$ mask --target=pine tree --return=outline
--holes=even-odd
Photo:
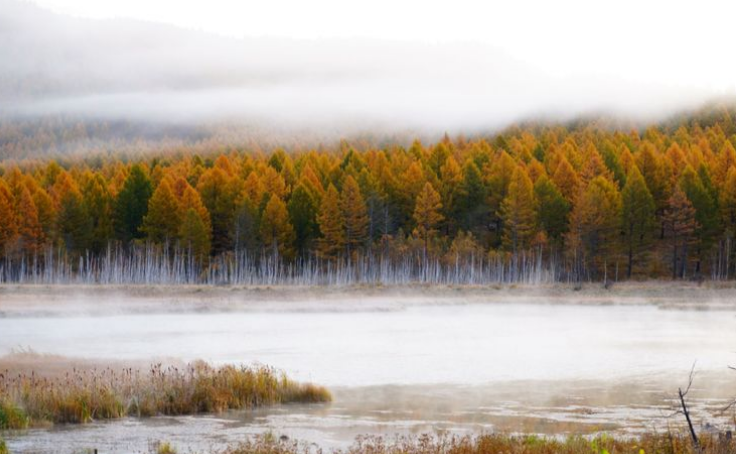
[[[576,257],[577,265],[587,265],[587,269],[592,273],[593,278],[601,277],[601,271],[606,272],[608,263],[613,257],[617,249],[621,215],[621,196],[614,183],[602,176],[599,176],[590,181],[586,189],[581,193],[571,214],[571,224],[568,238],[570,245],[569,249]]]
[[[208,264],[211,247],[211,234],[206,222],[195,208],[188,208],[184,213],[178,233],[180,240],[180,245],[194,262],[203,267]]]
[[[322,199],[318,220],[321,237],[319,243],[319,251],[321,256],[325,258],[332,259],[336,258],[343,249],[346,241],[345,236],[344,219],[340,206],[339,195],[336,188],[331,183]]]
[[[691,203],[695,210],[695,218],[698,225],[696,229],[696,234],[699,240],[696,245],[696,264],[695,273],[699,275],[702,271],[702,263],[707,259],[716,234],[718,221],[718,211],[712,196],[703,184],[700,177],[691,166],[687,166],[681,175],[679,185]]]
[[[95,175],[87,184],[83,196],[83,200],[84,208],[88,215],[91,227],[90,238],[90,249],[93,253],[98,254],[104,251],[113,235],[113,227],[111,218],[112,206],[112,198],[108,190],[104,178],[100,175]]]
[[[670,191],[668,187],[666,171],[660,158],[656,153],[656,149],[651,143],[645,142],[642,146],[636,158],[637,165],[645,180],[651,194],[654,199],[658,215],[662,214],[667,205]]]
[[[167,179],[163,179],[157,187],[149,201],[148,212],[144,218],[143,229],[146,233],[149,239],[155,243],[162,243],[169,242],[174,243],[177,239],[182,220],[182,214],[179,208],[179,203],[169,182]]]
[[[253,255],[261,247],[260,231],[260,217],[258,208],[254,202],[247,196],[243,196],[236,210],[230,236],[236,252],[245,251]]]
[[[626,178],[626,184],[622,192],[622,223],[627,256],[627,277],[631,279],[634,262],[640,260],[648,251],[651,245],[651,237],[652,229],[655,224],[655,212],[656,208],[654,200],[646,185],[643,177],[636,166],[632,166]]]
[[[538,203],[538,225],[542,228],[553,245],[560,246],[564,235],[568,230],[568,222],[571,205],[565,198],[552,181],[547,176],[542,176],[537,181],[534,186],[535,197]]]
[[[19,247],[24,255],[29,258],[33,257],[40,252],[44,241],[44,235],[38,217],[38,212],[29,190],[23,185],[20,194],[17,212],[18,212],[17,221],[19,240],[20,242]]]
[[[134,165],[115,201],[113,215],[113,221],[117,238],[126,243],[134,239],[142,238],[144,234],[140,229],[148,209],[148,202],[152,192],[152,185],[150,180],[143,169],[140,165]]]
[[[479,168],[472,160],[468,160],[463,167],[463,178],[457,200],[455,213],[457,217],[460,228],[467,231],[485,230],[489,211],[487,203],[487,190],[483,182]]]
[[[315,237],[318,230],[317,218],[318,206],[314,198],[304,184],[299,184],[293,192],[288,203],[289,216],[294,227],[295,233],[295,246],[300,255],[305,255],[309,249],[310,245],[310,240]]]
[[[81,195],[76,191],[70,191],[65,194],[61,200],[57,219],[59,235],[67,251],[73,255],[77,256],[84,253],[90,249],[92,228],[91,220],[84,206]]]
[[[500,216],[501,210],[501,203],[506,198],[513,173],[517,166],[513,159],[506,151],[501,151],[499,155],[496,157],[488,170],[487,176],[488,186],[488,196],[487,201],[490,211],[490,221],[493,226],[493,230],[494,234],[493,239],[494,246],[498,245],[502,237],[502,220]]]
[[[259,205],[262,201],[266,192],[264,185],[259,177],[256,172],[251,172],[245,181],[244,186],[244,190],[246,195],[254,204]]]
[[[537,212],[532,182],[527,173],[521,166],[517,166],[511,177],[507,195],[502,202],[499,215],[503,224],[503,243],[505,248],[509,250],[515,255],[528,248],[535,233]]]
[[[277,195],[272,195],[263,213],[260,225],[260,232],[264,245],[272,251],[274,255],[278,254],[281,258],[289,259],[293,258],[293,245],[295,237],[294,230],[289,220],[288,212],[285,204]]]
[[[721,220],[721,224],[724,230],[725,249],[724,253],[726,260],[725,266],[727,275],[726,277],[730,277],[733,273],[734,267],[736,267],[736,259],[734,256],[734,239],[736,239],[736,167],[729,170],[725,181],[720,193],[719,205]]]
[[[15,242],[18,227],[16,215],[13,207],[14,203],[11,192],[4,181],[0,180],[0,254],[6,255]]]
[[[351,257],[352,252],[358,251],[365,243],[367,238],[368,217],[366,205],[357,182],[351,175],[348,175],[343,184],[340,202],[341,208],[343,215],[345,230],[345,242],[347,253],[347,257]]]
[[[213,254],[217,255],[231,248],[229,232],[235,214],[236,202],[238,191],[234,181],[220,168],[215,167],[205,172],[198,181],[197,188],[203,202],[209,211],[212,225],[213,247]]]
[[[443,219],[441,212],[442,207],[441,198],[438,192],[434,189],[430,183],[425,183],[424,187],[417,197],[413,216],[416,223],[416,229],[424,244],[424,257],[426,261],[429,243],[429,239],[436,231],[436,227]]]
[[[53,242],[56,237],[56,208],[53,200],[49,194],[44,189],[39,187],[32,195],[34,203],[37,209],[39,222],[43,232],[43,236],[47,242]]]
[[[690,247],[698,242],[695,233],[698,226],[695,216],[695,209],[690,201],[680,187],[676,186],[663,216],[666,237],[670,245],[672,265],[672,273],[673,278],[684,278],[687,272],[688,254]]]
[[[555,184],[568,202],[574,202],[579,190],[580,182],[579,178],[574,169],[563,155],[559,164],[558,164],[552,177]]]
[[[210,215],[199,194],[195,189],[187,184],[184,189],[183,194],[179,203],[179,215],[182,220],[186,217],[186,212],[190,209],[194,209],[197,213],[202,221],[207,231],[211,236],[212,228]]]

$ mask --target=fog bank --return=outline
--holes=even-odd
[[[495,129],[528,117],[564,120],[591,113],[605,113],[647,122],[680,109],[693,107],[722,93],[692,87],[634,82],[611,77],[590,75],[554,76],[543,69],[520,61],[489,45],[467,42],[427,43],[353,39],[230,38],[158,24],[127,19],[86,19],[60,15],[17,0],[0,0],[0,113],[7,116],[70,115],[99,118],[184,123],[227,120],[254,120],[289,128],[335,128],[337,133],[368,128],[373,129],[467,132]]]

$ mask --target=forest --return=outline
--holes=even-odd
[[[736,109],[720,107],[680,116],[645,128],[625,128],[590,120],[557,125],[537,123],[519,124],[492,135],[445,137],[433,143],[373,144],[344,140],[333,146],[256,148],[209,141],[207,148],[190,141],[157,151],[30,157],[19,146],[17,159],[13,159],[12,144],[37,140],[17,132],[15,142],[2,135],[5,158],[0,163],[0,248],[2,252],[1,281],[132,283],[272,283],[427,282],[450,283],[610,281],[632,279],[731,279],[736,277],[736,126],[732,120]]]

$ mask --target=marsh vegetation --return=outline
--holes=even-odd
[[[153,364],[146,370],[127,368],[120,370],[109,368],[85,370],[72,369],[53,376],[40,376],[35,373],[15,374],[7,370],[0,374],[0,429],[20,429],[52,423],[85,423],[93,421],[122,418],[127,416],[144,417],[160,415],[187,415],[257,407],[276,404],[329,402],[332,396],[325,388],[295,382],[273,369],[266,367],[242,367],[231,366],[213,367],[203,362],[197,362],[181,367]]]

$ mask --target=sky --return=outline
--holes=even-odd
[[[58,12],[92,18],[124,17],[164,23],[235,37],[271,36],[307,39],[358,37],[385,40],[417,41],[426,43],[449,42],[478,42],[495,47],[554,76],[592,75],[619,78],[629,81],[662,84],[676,87],[708,89],[718,93],[736,89],[736,59],[732,58],[732,18],[736,16],[736,2],[703,0],[697,2],[624,0],[617,1],[579,0],[452,1],[424,0],[273,0],[264,1],[214,0],[35,0],[38,4]]]
[[[499,129],[518,121],[537,119],[560,121],[587,116],[605,115],[648,123],[720,98],[736,99],[736,59],[732,57],[731,21],[736,15],[736,3],[702,0],[697,3],[621,0],[617,2],[558,0],[473,1],[402,0],[177,0],[0,0],[0,112],[26,115],[69,114],[177,122],[206,122],[224,119],[320,130],[333,126],[338,136],[357,129],[472,133]]]

